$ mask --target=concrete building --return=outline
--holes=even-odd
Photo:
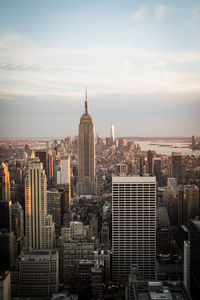
[[[41,164],[37,157],[30,160],[25,180],[25,226],[26,248],[29,249],[52,249],[55,244],[55,229],[52,216],[47,215],[47,181],[45,173],[42,163]]]
[[[156,178],[148,176],[131,176],[133,177],[124,176],[120,177],[112,177],[112,225],[113,269],[113,278],[116,282],[119,277],[127,277],[130,272],[131,264],[138,264],[142,278],[151,280],[155,278],[156,243]]]
[[[104,263],[103,261],[91,260],[80,260],[77,262],[76,271],[76,287],[82,295],[83,292],[85,292],[85,296],[89,298],[96,299],[103,299],[104,276]]]
[[[59,269],[58,252],[54,250],[35,250],[33,251],[25,252],[20,255],[16,260],[15,267],[14,271],[12,271],[11,276],[12,297],[26,298],[43,299],[49,299],[54,294],[58,292],[59,282]]]
[[[76,274],[76,265],[77,261],[83,259],[85,260],[89,259],[90,260],[94,258],[94,245],[93,243],[89,243],[85,241],[79,242],[81,241],[73,241],[71,242],[64,242],[61,247],[61,263],[63,278],[63,282],[68,285],[73,286],[75,286]]]
[[[97,189],[96,186],[96,173],[95,150],[94,127],[94,122],[92,118],[88,112],[88,105],[87,94],[86,92],[85,106],[85,110],[80,120],[79,129],[78,143],[79,161],[78,172],[77,193],[80,195],[89,195],[96,194]]]
[[[128,298],[130,300],[159,300],[163,299],[168,300],[178,300],[176,299],[192,300],[189,294],[185,288],[182,282],[178,281],[150,281],[152,282],[146,281],[139,281],[141,280],[135,281],[133,280],[130,284],[130,294]]]
[[[8,271],[4,271],[6,272],[0,272],[0,300],[11,300],[11,285],[10,272]]]
[[[62,156],[60,160],[60,170],[57,171],[57,185],[69,185],[71,184],[70,177],[70,156]]]

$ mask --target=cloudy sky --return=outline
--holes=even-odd
[[[0,0],[0,137],[41,137],[77,135],[80,116],[83,112],[85,84],[88,88],[89,110],[94,119],[96,130],[104,137],[109,135],[110,123],[114,123],[117,136],[181,136],[200,135],[200,0],[100,0],[17,0]]]

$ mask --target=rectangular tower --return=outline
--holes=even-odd
[[[182,174],[182,157],[181,153],[177,152],[172,152],[172,170],[171,174],[172,172],[172,177],[176,178],[176,179],[178,183],[179,184],[181,180]]]
[[[136,264],[138,265],[141,277],[145,279],[151,280],[155,279],[156,240],[156,177],[127,176],[123,176],[121,177],[112,177],[112,229],[113,235],[112,239],[113,255],[113,278],[116,282],[121,277],[129,275],[131,269],[131,265]]]
[[[25,180],[25,224],[26,246],[29,249],[36,249],[53,248],[54,244],[55,233],[55,229],[52,217],[47,215],[47,181],[45,173],[43,166],[40,162],[38,158],[33,158],[28,165],[28,169],[27,174]]]

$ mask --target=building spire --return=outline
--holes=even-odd
[[[85,96],[85,112],[86,116],[88,113],[88,104],[87,91],[87,87],[86,85]]]

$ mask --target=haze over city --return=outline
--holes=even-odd
[[[200,49],[199,31],[200,25],[200,8],[199,1],[152,1],[55,1],[0,1],[0,81],[0,138],[21,137],[37,137],[77,135],[78,131],[78,120],[84,108],[85,85],[88,85],[88,98],[91,114],[94,118],[96,133],[100,132],[101,136],[108,136],[111,122],[115,124],[116,136],[185,136],[198,135],[200,123],[199,115],[200,107],[199,95],[200,91],[199,79]]]

